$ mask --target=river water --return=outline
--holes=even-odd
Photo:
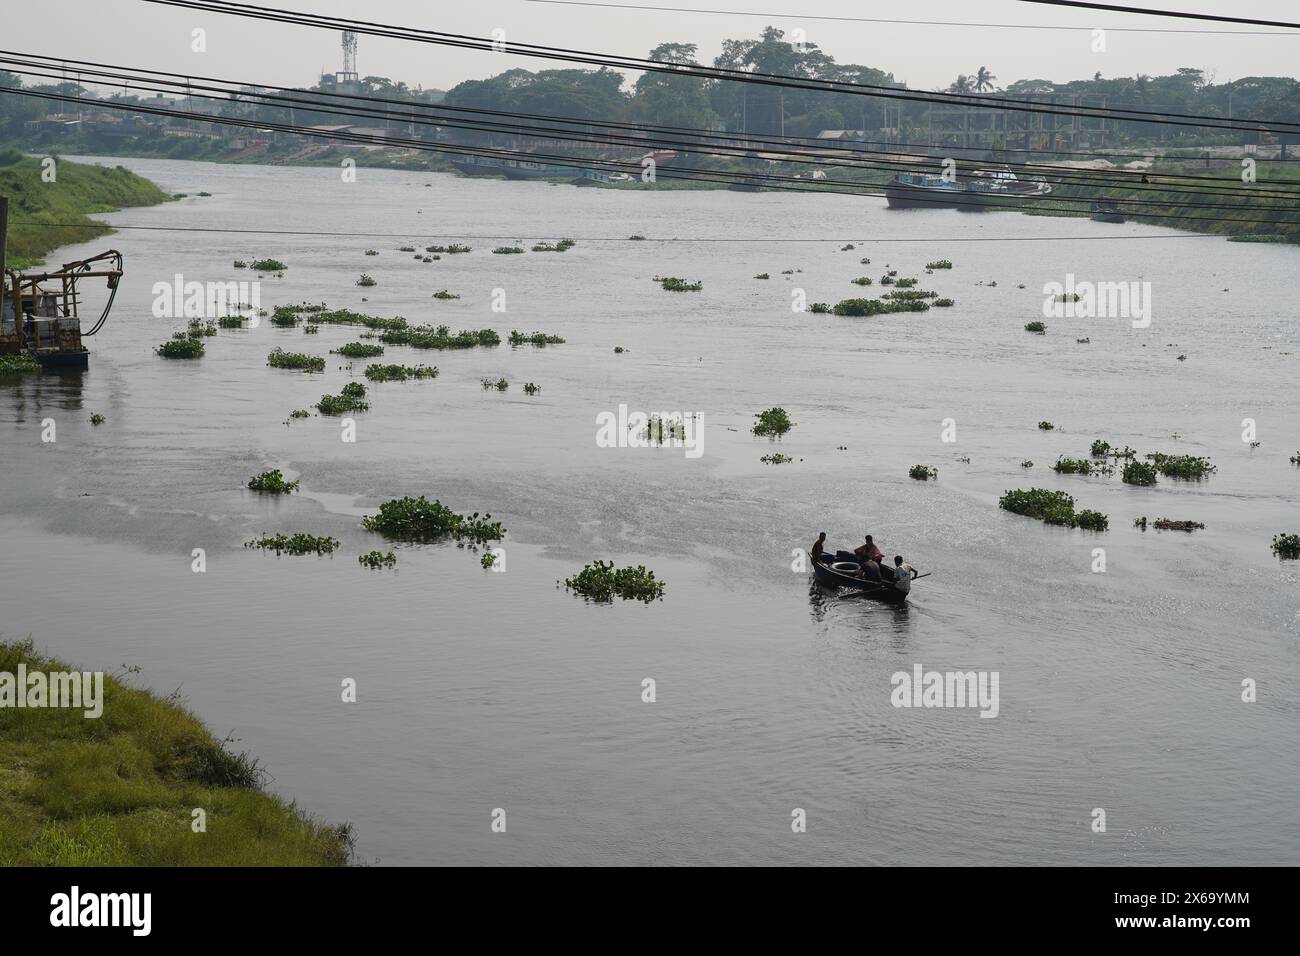
[[[1273,534],[1300,531],[1300,399],[1294,302],[1300,250],[1179,234],[1157,227],[942,210],[889,212],[878,199],[716,191],[629,192],[391,171],[251,167],[154,160],[102,160],[122,164],[191,199],[105,217],[132,230],[52,255],[59,263],[113,245],[126,255],[126,278],[85,375],[33,377],[0,386],[2,631],[90,669],[138,664],[142,686],[181,693],[210,727],[266,762],[274,789],[323,819],[355,823],[361,859],[378,863],[1297,864],[1300,565],[1271,555]],[[267,368],[271,347],[320,353],[357,339],[358,328],[221,330],[200,362],[163,361],[151,349],[185,323],[152,315],[155,282],[254,279],[231,261],[268,256],[288,263],[284,277],[261,280],[262,307],[305,300],[432,324],[562,334],[565,345],[434,353],[389,346],[384,361],[437,364],[438,379],[374,385],[351,444],[332,418],[285,419],[361,373],[336,355],[319,376]],[[424,493],[462,511],[489,511],[507,525],[504,574],[453,545],[396,546],[396,571],[363,571],[354,556],[386,545],[358,523],[386,498]],[[846,548],[867,533],[926,572],[905,609],[816,591],[792,554],[824,530]],[[1099,436],[1120,447],[1211,456],[1219,470],[1200,484],[1162,479],[1153,489],[1050,471],[1058,456],[1084,457]],[[857,320],[792,311],[793,289],[824,302],[866,293],[848,280],[893,269],[956,301],[954,308]],[[1150,282],[1151,326],[1120,318],[1050,318],[1043,337],[1022,330],[1042,313],[1045,283],[1075,281]],[[893,707],[891,674],[916,667],[999,674],[999,710]],[[597,447],[596,417],[619,408],[700,414],[704,451]],[[663,602],[591,606],[555,585],[594,557],[650,566],[669,584]],[[1056,528],[998,510],[1006,489],[1058,488],[1111,517],[1104,534]],[[274,531],[332,534],[344,543],[333,558],[269,556],[242,543]],[[273,466],[301,479],[302,494],[276,500],[244,490],[248,477]],[[777,444],[749,435],[754,413],[779,404],[797,425]],[[490,255],[493,246],[569,236],[579,241],[565,254]],[[461,238],[475,250],[427,264],[395,249]],[[1203,521],[1195,535],[1134,529],[1137,516]],[[655,274],[704,281],[701,293],[663,292]],[[913,464],[937,467],[937,481],[909,480]],[[479,379],[505,376],[510,390],[485,392]],[[944,257],[956,267],[925,276],[925,263]],[[1243,440],[1243,419],[1254,419],[1258,448]],[[795,459],[777,466],[758,461],[775,449]],[[344,679],[356,680],[357,702],[341,702]],[[791,832],[794,809],[806,811],[807,832]],[[206,551],[206,572],[191,571],[194,548]]]

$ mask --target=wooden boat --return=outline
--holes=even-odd
[[[906,602],[910,592],[899,591],[892,582],[876,582],[856,577],[858,562],[837,561],[830,564],[819,562],[813,562],[813,571],[817,584],[829,589],[847,588],[860,592],[865,596],[891,604],[902,604]]]

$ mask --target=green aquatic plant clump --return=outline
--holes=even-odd
[[[1277,557],[1285,559],[1300,559],[1300,534],[1280,533],[1274,536],[1271,547],[1272,551]]]
[[[1155,485],[1157,481],[1157,470],[1154,465],[1136,460],[1128,460],[1123,467],[1121,476],[1124,483],[1139,486],[1148,486]]]
[[[774,452],[760,457],[760,462],[767,464],[777,464],[790,463],[795,460],[791,457],[778,452]]]
[[[459,294],[455,294],[446,289],[435,291],[431,296],[432,298],[440,300],[456,300],[461,298]]]
[[[38,361],[25,351],[11,354],[0,355],[0,377],[21,375],[39,372],[41,367]]]
[[[524,385],[524,392],[528,395],[535,395],[539,393],[541,389],[541,386],[531,382],[529,382]]]
[[[497,255],[512,254],[524,254],[524,248],[517,246],[501,246],[493,249],[492,253]]]
[[[508,339],[510,346],[526,345],[543,346],[550,344],[564,344],[566,340],[560,336],[539,332],[535,332],[527,335],[518,330],[512,330]]]
[[[1039,320],[1035,320],[1025,324],[1024,329],[1025,331],[1037,334],[1045,334],[1046,330],[1046,324]]]
[[[909,477],[915,480],[926,481],[933,479],[937,479],[937,469],[924,465],[913,465],[909,471]]]
[[[1010,512],[1040,520],[1047,524],[1101,531],[1108,527],[1108,518],[1099,512],[1086,510],[1075,513],[1074,498],[1066,492],[1039,488],[1033,488],[1028,490],[1020,489],[1006,492],[999,500],[999,507]]]
[[[278,347],[269,352],[267,363],[270,367],[303,371],[311,373],[316,373],[325,371],[326,361],[324,357],[311,355],[303,353],[289,353]]]
[[[573,247],[577,244],[575,240],[569,239],[561,239],[556,244],[540,243],[533,245],[531,251],[536,252],[564,252]]]
[[[849,280],[854,284],[861,286],[869,286],[873,284],[873,280],[869,277],[865,276],[862,276]]]
[[[382,503],[378,514],[363,518],[362,525],[367,530],[378,532],[397,539],[424,541],[448,537],[470,540],[479,543],[501,539],[507,530],[498,522],[492,521],[490,513],[462,515],[443,505],[436,499],[431,501],[421,494],[418,498],[407,496]]]
[[[397,562],[396,556],[391,552],[382,552],[377,550],[373,550],[358,557],[358,562],[364,566],[371,569],[378,569],[391,568],[395,566]]]
[[[414,366],[406,366],[394,364],[371,364],[366,367],[364,374],[368,380],[379,382],[388,381],[404,381],[410,378],[420,379],[436,377],[439,373],[438,368],[424,365]]]
[[[339,416],[351,412],[366,412],[369,408],[369,404],[361,399],[365,394],[365,386],[358,382],[351,382],[344,386],[339,395],[324,394],[315,406],[322,415],[331,416]]]
[[[204,343],[198,338],[192,338],[182,334],[180,338],[174,338],[156,348],[155,352],[162,357],[172,359],[198,359],[203,357],[205,353]]]
[[[1217,466],[1213,465],[1209,458],[1187,455],[1169,455],[1161,453],[1153,453],[1146,456],[1160,474],[1168,477],[1186,480],[1200,480],[1217,470]]]
[[[1037,424],[1038,429],[1048,431],[1055,429],[1054,423],[1044,420]]]
[[[1090,454],[1094,457],[1105,457],[1110,454],[1112,447],[1109,442],[1100,439],[1096,439],[1091,443]]]
[[[612,561],[608,562],[598,560],[587,565],[577,574],[566,579],[564,583],[565,588],[598,603],[610,603],[616,596],[625,600],[638,600],[647,604],[662,599],[665,589],[665,583],[657,579],[654,573],[643,566],[616,568]]]
[[[368,274],[364,273],[359,276],[359,277],[355,284],[360,287],[372,287],[378,285],[377,280]]]
[[[93,426],[98,426],[104,424],[106,421],[106,417],[99,413],[92,413],[89,419],[90,424]]]
[[[488,390],[495,389],[499,391],[505,391],[509,386],[508,380],[504,377],[494,380],[486,377],[480,380],[484,390]]]
[[[833,307],[832,312],[838,316],[861,317],[904,312],[927,312],[930,307],[928,302],[918,299],[896,301],[877,299],[856,298],[842,300]]]
[[[282,272],[287,269],[287,265],[276,259],[270,258],[254,260],[249,267],[255,271],[268,273],[275,272]]]
[[[241,328],[247,320],[246,317],[235,315],[228,315],[218,318],[217,323],[220,328]]]
[[[664,290],[669,291],[681,292],[692,291],[701,291],[703,287],[702,281],[690,282],[684,279],[677,277],[667,277],[655,276],[654,281],[659,282]]]
[[[945,297],[941,297],[933,300],[931,304],[935,307],[946,308],[952,307],[956,304],[954,299]]]
[[[448,326],[442,325],[435,328],[427,326],[419,326],[390,329],[381,333],[380,340],[386,344],[403,345],[421,349],[447,350],[498,346],[501,341],[499,334],[492,329],[472,330],[463,330],[452,336]]]
[[[286,481],[281,469],[274,469],[262,473],[250,479],[247,484],[248,489],[256,491],[277,494],[287,494],[299,489],[300,480]]]
[[[273,551],[277,554],[304,555],[314,553],[319,555],[332,553],[341,545],[338,540],[329,536],[318,536],[300,532],[292,535],[281,533],[256,539],[245,544],[245,548],[254,548]]]
[[[351,358],[366,358],[378,356],[384,354],[384,347],[361,342],[355,342],[346,344],[332,351],[332,354],[339,354]]]
[[[756,436],[777,437],[788,433],[794,424],[790,419],[786,411],[780,407],[774,407],[755,414],[756,422],[752,427],[752,434]]]
[[[926,264],[926,269],[932,270],[943,269],[953,269],[953,264],[950,260],[942,259],[941,260],[933,261]]]
[[[1064,474],[1098,475],[1112,475],[1115,467],[1106,462],[1096,462],[1089,459],[1076,459],[1060,457],[1056,463],[1052,466],[1054,471]]]

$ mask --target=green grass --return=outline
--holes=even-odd
[[[267,776],[260,764],[246,753],[235,753],[173,698],[164,699],[105,675],[102,717],[86,719],[82,710],[63,708],[0,708],[0,866],[334,866],[347,864],[353,854],[351,828],[326,826],[262,789]],[[68,665],[39,655],[30,641],[0,642],[0,671],[15,672],[21,663],[30,671],[68,671]],[[192,812],[199,807],[206,813],[206,832],[194,833]]]
[[[0,193],[10,198],[10,220],[5,263],[7,268],[24,269],[41,263],[49,252],[60,247],[85,242],[114,232],[109,226],[91,219],[90,215],[115,211],[122,208],[155,205],[168,201],[169,197],[151,182],[120,167],[104,167],[58,160],[55,168],[57,179],[54,183],[43,182],[41,160],[37,158],[23,158],[8,165],[0,164]]]

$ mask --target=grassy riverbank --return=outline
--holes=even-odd
[[[43,262],[46,255],[58,247],[83,242],[112,232],[111,227],[89,218],[93,214],[109,212],[128,207],[159,204],[170,198],[153,183],[121,167],[94,166],[58,159],[54,168],[55,182],[43,181],[42,159],[23,156],[15,150],[0,150],[0,195],[9,196],[10,206],[6,266],[10,268],[26,268]]]
[[[172,698],[163,699],[105,675],[101,716],[93,720],[78,708],[0,709],[0,865],[102,866],[143,865],[282,866],[343,865],[351,856],[351,829],[324,825],[262,789],[265,774],[254,758],[232,752]],[[31,641],[0,642],[0,671],[14,674],[22,663],[29,672],[69,671],[69,666],[36,653]],[[193,832],[194,809],[206,813],[206,832]]]

